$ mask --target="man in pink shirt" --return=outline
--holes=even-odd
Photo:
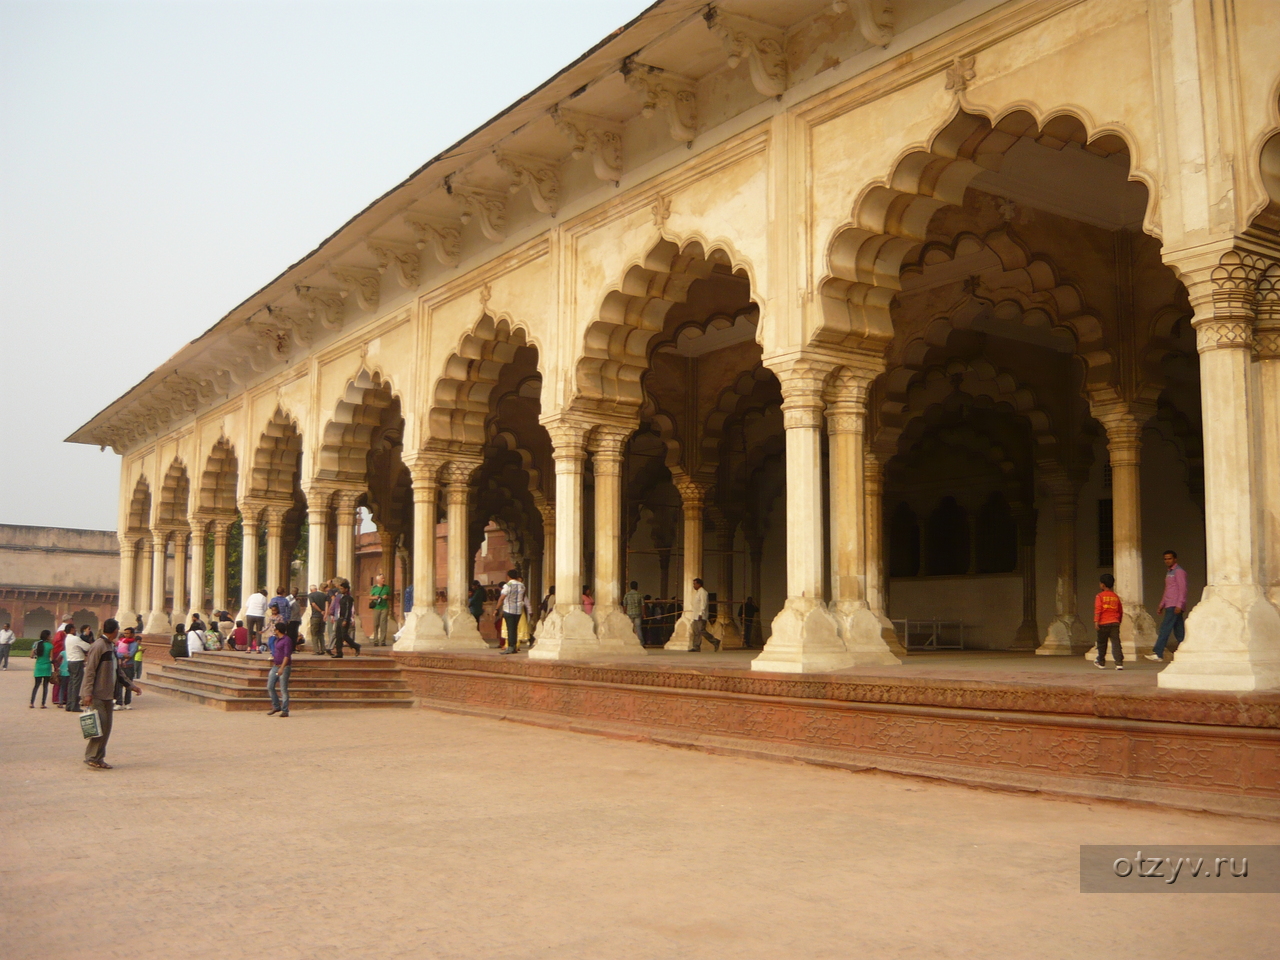
[[[1152,653],[1147,655],[1147,659],[1160,662],[1164,661],[1164,652],[1171,633],[1176,639],[1169,652],[1174,652],[1185,637],[1184,617],[1187,598],[1187,578],[1185,570],[1178,564],[1176,551],[1169,550],[1164,553],[1163,557],[1167,570],[1164,590],[1158,611],[1163,611],[1164,615],[1159,628],[1157,640]]]

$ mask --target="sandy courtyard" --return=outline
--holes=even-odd
[[[109,755],[115,771],[88,770],[75,716],[27,707],[30,662],[18,657],[0,680],[0,896],[0,954],[4,959],[57,958],[348,960],[352,958],[1038,958],[1280,958],[1280,895],[1114,896],[1078,894],[1079,843],[1280,843],[1280,824],[1116,804],[1067,802],[885,775],[736,759],[417,709],[299,712],[284,720],[257,714],[228,714],[150,694],[118,717]]]

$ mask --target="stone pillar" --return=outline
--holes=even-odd
[[[135,586],[138,549],[137,540],[126,535],[120,538],[120,573],[117,611],[115,617],[122,627],[134,624],[138,612],[135,605]]]
[[[1077,508],[1078,488],[1063,476],[1059,478],[1047,477],[1046,482],[1052,490],[1054,511],[1056,560],[1055,615],[1036,653],[1040,655],[1079,655],[1090,648],[1088,631],[1077,615]]]
[[[881,626],[881,636],[889,650],[898,658],[906,657],[907,653],[888,614],[883,539],[884,528],[883,515],[883,464],[867,443],[864,450],[865,526],[864,533],[865,585],[868,608],[877,618]]]
[[[1156,632],[1154,621],[1144,607],[1144,593],[1141,524],[1141,493],[1140,470],[1142,432],[1145,424],[1155,410],[1150,405],[1123,402],[1095,407],[1094,415],[1106,428],[1112,475],[1113,511],[1113,567],[1117,592],[1125,609],[1121,629],[1121,641],[1126,658],[1132,659],[1150,652],[1154,647]]]
[[[147,530],[138,554],[138,570],[135,581],[135,591],[137,600],[136,607],[137,614],[142,617],[145,630],[145,623],[150,613],[152,605],[151,593],[153,564],[153,544],[150,530]],[[122,628],[130,624],[123,624]]]
[[[325,575],[326,547],[328,541],[329,497],[332,492],[313,488],[308,491],[308,567],[307,572],[308,584],[320,585],[328,579]]]
[[[189,602],[186,613],[188,623],[193,613],[202,613],[205,601],[205,569],[207,534],[206,521],[199,519],[192,524],[191,535],[191,556],[189,576]],[[223,549],[225,555],[225,533],[223,539]],[[219,607],[215,605],[215,609],[224,609]]]
[[[541,622],[537,636],[537,644],[529,653],[530,659],[576,659],[600,653],[593,619],[583,611],[578,587],[583,581],[583,473],[586,456],[586,441],[591,425],[561,420],[546,424],[552,441],[556,477],[555,516],[556,526],[555,582],[564,593],[558,597],[555,607]]]
[[[237,620],[242,620],[246,617],[245,610],[249,596],[259,590],[258,559],[258,535],[259,529],[258,508],[245,506],[241,510],[242,523],[241,590]]]
[[[379,529],[379,536],[382,570],[386,585],[389,589],[388,606],[388,636],[394,635],[399,629],[399,622],[395,615],[396,609],[395,599],[397,582],[396,569],[396,534],[384,529]]]
[[[544,541],[542,569],[543,585],[543,594],[548,593],[550,588],[556,586],[556,505],[552,502],[546,502],[540,508],[543,519]]]
[[[436,611],[436,554],[438,474],[441,464],[437,459],[418,458],[408,462],[412,478],[414,510],[413,539],[413,564],[414,606],[406,616],[404,627],[393,649],[401,651],[425,651],[450,649],[450,642],[443,620]],[[473,643],[470,648],[479,649]]]
[[[864,440],[868,390],[872,374],[858,375],[845,371],[832,381],[826,413],[829,438],[829,479],[831,519],[832,591],[832,611],[838,621],[845,648],[857,665],[899,665],[901,661],[886,644],[880,619],[870,608],[867,598],[867,502],[865,478],[866,463]]]
[[[231,520],[215,520],[212,525],[213,539],[212,590],[212,603],[215,610],[231,610],[228,594],[228,571],[227,548]],[[203,579],[203,566],[200,574]]]
[[[752,526],[747,526],[744,536],[748,550],[749,580],[749,596],[753,598],[758,611],[751,637],[751,647],[763,647],[762,569],[764,537]],[[743,627],[745,634],[746,626],[744,622]]]
[[[597,639],[602,648],[619,652],[641,652],[643,648],[629,619],[622,610],[620,585],[623,574],[620,567],[623,516],[621,476],[625,444],[632,431],[630,427],[603,425],[595,428],[589,446],[593,460],[595,486],[595,566],[593,618],[595,622]]]
[[[190,533],[186,531],[179,531],[174,533],[173,539],[174,547],[174,572],[173,577],[174,591],[171,620],[177,621],[184,616],[187,610],[187,544]]]
[[[824,555],[821,441],[824,374],[800,363],[781,379],[786,440],[787,600],[781,612],[773,620],[771,637],[759,656],[752,661],[752,670],[795,673],[838,670],[853,666],[857,660],[841,639],[839,625],[824,601]]]
[[[1256,310],[1257,318],[1254,334],[1255,352],[1258,359],[1258,390],[1261,403],[1259,477],[1261,488],[1262,523],[1261,534],[1263,584],[1266,594],[1273,605],[1280,607],[1280,264],[1273,262],[1259,282]]]
[[[1280,612],[1266,598],[1261,579],[1262,496],[1257,479],[1259,471],[1274,478],[1274,464],[1259,464],[1258,419],[1262,415],[1252,400],[1252,360],[1257,289],[1266,263],[1250,254],[1229,250],[1211,268],[1181,273],[1190,295],[1199,352],[1204,433],[1206,499],[1207,585],[1200,602],[1192,609],[1186,623],[1186,639],[1158,679],[1160,687],[1209,690],[1260,690],[1280,687]]]
[[[734,555],[733,550],[737,523],[716,509],[713,520],[720,560],[719,598],[717,602],[716,621],[708,630],[721,642],[721,649],[741,649],[744,645],[742,633],[735,615],[734,576]]]
[[[471,553],[468,531],[468,509],[472,478],[480,465],[480,460],[461,460],[455,459],[445,468],[446,490],[446,515],[448,527],[446,563],[447,604],[444,620],[452,648],[488,649],[480,634],[475,620],[468,608],[469,586],[474,574],[474,557]]]
[[[145,619],[144,632],[148,634],[168,634],[173,627],[166,612],[167,572],[167,545],[169,530],[153,530],[150,550],[151,558],[151,584],[149,612]]]
[[[1025,505],[1019,512],[1017,523],[1019,548],[1018,563],[1022,586],[1022,621],[1016,631],[1010,648],[1016,650],[1034,650],[1039,642],[1039,634],[1037,604],[1036,553],[1037,513],[1033,505]]]
[[[703,517],[706,497],[712,485],[708,482],[695,479],[683,474],[672,478],[682,498],[683,527],[682,597],[685,609],[676,624],[671,638],[665,645],[665,649],[685,651],[692,650],[693,637],[690,604],[694,588],[693,580],[702,578],[704,532],[703,527]]]
[[[360,604],[366,599],[358,595],[358,584],[354,581],[356,570],[356,531],[358,523],[358,502],[362,495],[360,491],[344,490],[338,492],[335,497],[336,544],[335,557],[336,577],[347,580],[351,585],[351,592],[357,598],[353,607],[352,638],[359,644],[366,639],[362,621]]]
[[[280,580],[283,557],[283,526],[287,508],[281,505],[271,505],[265,511],[267,528],[265,572],[263,577],[269,597],[274,597],[278,587],[286,585]]]

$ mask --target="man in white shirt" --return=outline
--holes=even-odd
[[[245,620],[249,633],[250,641],[249,646],[252,651],[259,648],[260,637],[264,624],[268,605],[267,592],[265,588],[250,595],[245,605]]]
[[[501,589],[499,600],[506,630],[507,646],[499,652],[502,654],[515,654],[518,650],[518,629],[521,615],[528,612],[527,591],[519,571],[511,568],[507,574],[509,579]]]
[[[92,633],[89,637],[80,636],[70,633],[66,637],[65,650],[69,677],[68,690],[73,692],[66,700],[65,708],[67,712],[78,712],[78,693],[82,685],[85,657],[94,640]]]
[[[687,607],[687,611],[692,620],[691,629],[691,650],[695,652],[699,651],[704,637],[710,641],[718,653],[720,641],[706,633],[706,629],[709,606],[709,595],[703,585],[703,581],[697,577],[693,581],[693,592]]]
[[[9,623],[5,623],[3,629],[0,629],[0,669],[7,670],[11,647],[15,639],[15,634],[11,629]]]

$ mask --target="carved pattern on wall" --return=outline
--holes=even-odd
[[[454,199],[461,211],[460,219],[463,224],[469,223],[473,217],[477,218],[484,236],[493,242],[504,241],[507,222],[507,194],[458,182],[452,178],[446,178],[445,184],[446,190]]]
[[[787,86],[788,68],[784,48],[784,31],[771,25],[724,12],[713,6],[708,8],[704,16],[709,29],[720,38],[728,54],[728,65],[735,69],[744,59],[747,63],[753,86],[763,96],[776,97],[785,92]]]
[[[697,117],[697,102],[692,81],[652,66],[625,61],[622,68],[626,85],[640,97],[642,115],[649,118],[659,109],[667,116],[671,138],[681,142],[690,142],[696,137]]]
[[[620,180],[623,170],[621,126],[610,121],[557,107],[551,111],[551,116],[558,131],[570,140],[573,146],[572,155],[575,159],[585,153],[591,156],[595,175],[601,180],[616,183]]]
[[[436,257],[442,264],[452,267],[459,263],[461,254],[461,231],[456,223],[414,211],[408,211],[403,216],[404,222],[419,237],[416,246],[420,249],[425,249],[429,246]]]
[[[378,263],[379,273],[385,273],[387,269],[392,268],[399,283],[404,289],[412,290],[418,287],[420,276],[420,254],[415,246],[373,237],[368,237],[365,244]]]
[[[555,215],[559,207],[561,186],[559,171],[555,162],[538,157],[498,150],[494,152],[498,166],[512,178],[510,192],[514,194],[522,187],[528,187],[535,208],[542,213]]]

